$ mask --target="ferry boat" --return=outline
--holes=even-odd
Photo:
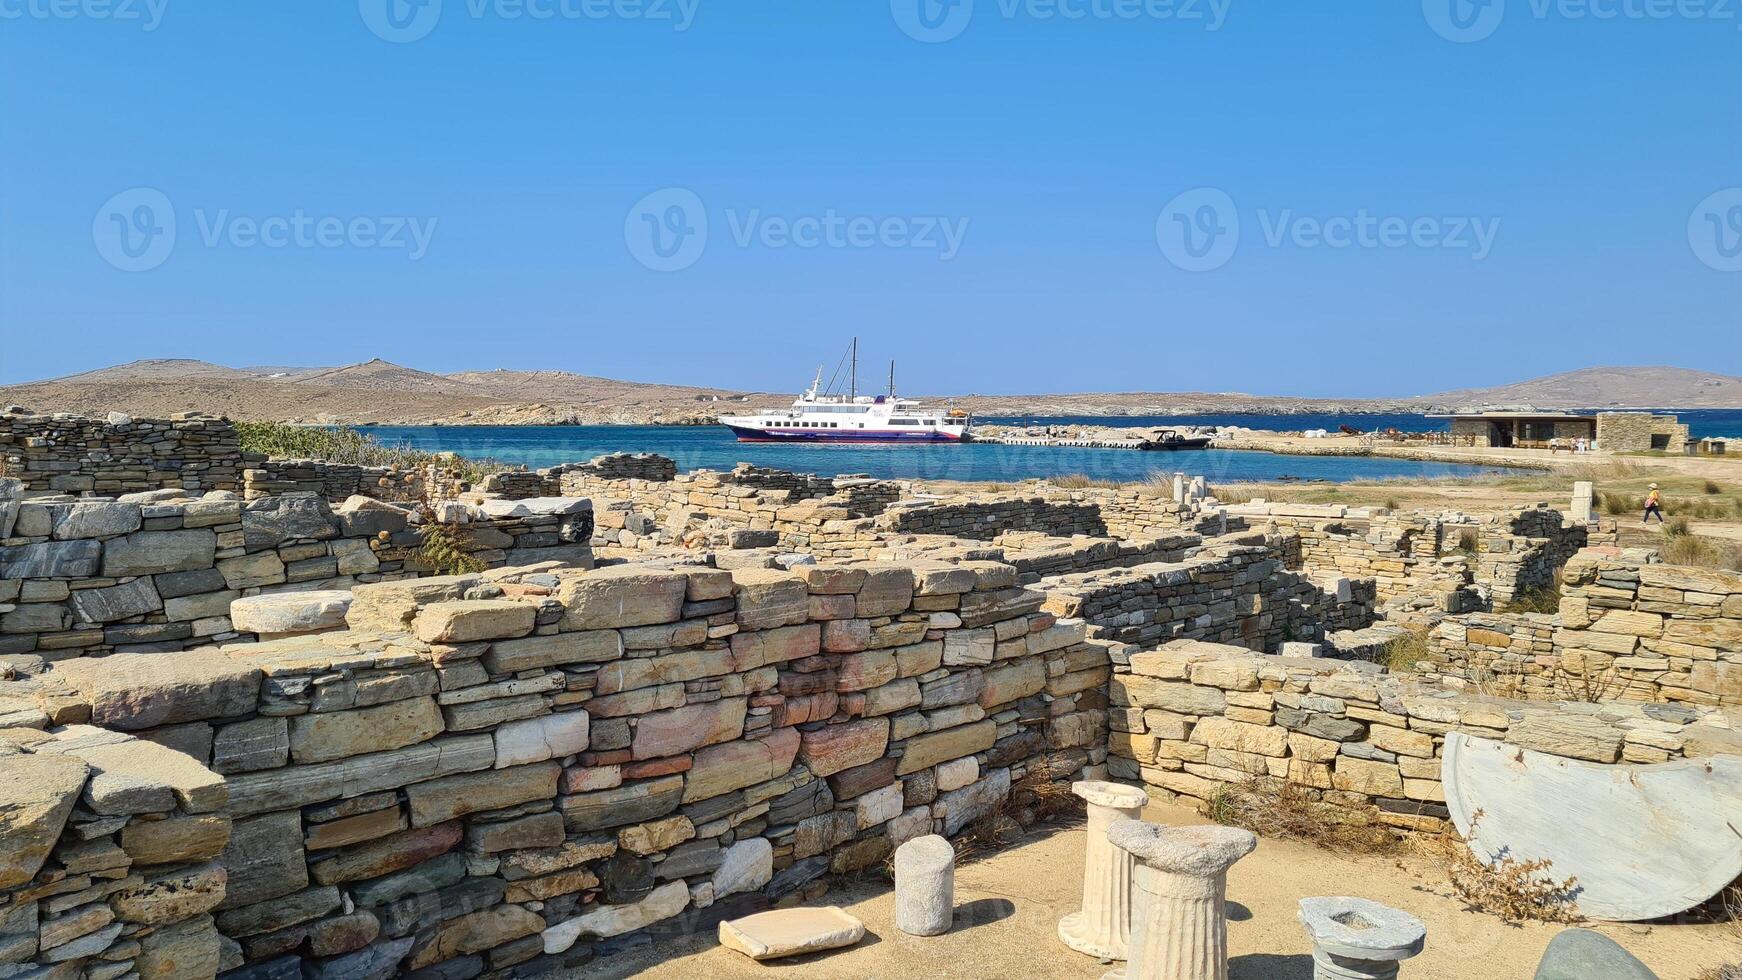
[[[772,409],[748,415],[721,417],[720,422],[730,428],[740,442],[875,443],[958,443],[970,440],[970,418],[967,412],[954,409],[932,409],[896,395],[893,361],[886,395],[859,395],[857,391],[857,342],[855,337],[848,356],[851,360],[846,394],[831,394],[823,390],[821,367],[812,384],[788,409]]]

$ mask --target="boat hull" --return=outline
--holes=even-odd
[[[965,437],[936,431],[864,430],[792,430],[766,429],[727,425],[740,442],[775,443],[813,443],[817,444],[840,443],[938,443],[953,444],[967,441]]]

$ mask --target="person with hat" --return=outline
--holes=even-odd
[[[1645,510],[1642,524],[1648,524],[1651,516],[1656,515],[1661,525],[1665,522],[1661,504],[1662,500],[1658,484],[1652,483],[1649,487],[1649,492],[1645,500]]]

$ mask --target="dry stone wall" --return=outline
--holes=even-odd
[[[126,800],[68,822],[78,790],[70,765],[50,808],[0,807],[0,883],[15,899],[0,908],[0,946],[15,960],[100,977],[130,959],[142,977],[316,978],[396,975],[524,977],[574,970],[642,934],[693,930],[803,896],[821,876],[877,866],[903,841],[930,833],[956,834],[1030,778],[1063,780],[1104,759],[1109,647],[1040,609],[1045,596],[1018,587],[1009,565],[813,565],[789,572],[622,566],[590,572],[502,572],[358,586],[345,632],[191,651],[70,661],[7,689],[14,732],[0,732],[0,776],[18,764],[7,745],[83,732],[181,751],[192,803],[127,782]],[[136,883],[117,891],[73,880],[94,866],[165,893],[152,920],[199,948],[171,972],[144,970],[150,935],[129,923]],[[80,893],[47,913],[4,918],[18,897],[59,893]],[[168,868],[128,855],[139,826],[149,826]],[[187,824],[183,815],[221,811],[210,827]],[[198,883],[179,903],[167,897],[182,880]],[[17,779],[0,779],[0,801],[17,794]]]
[[[1256,502],[1230,507],[1228,512],[1255,525],[1266,524],[1294,533],[1301,542],[1297,567],[1314,572],[1375,579],[1381,603],[1398,619],[1420,614],[1467,612],[1504,607],[1529,593],[1552,587],[1556,571],[1588,541],[1589,527],[1565,520],[1559,512],[1542,505],[1486,515],[1427,512],[1393,513],[1383,509]]]
[[[430,575],[433,570],[421,552],[422,539],[407,510],[358,497],[335,510],[316,494],[288,495],[246,501],[222,491],[193,500],[178,491],[156,491],[114,499],[41,497],[20,500],[0,486],[0,656],[25,655],[50,660],[118,652],[160,652],[239,639],[229,615],[235,599],[266,593],[340,589],[379,580]],[[590,566],[591,511],[587,501],[492,503],[463,513],[469,521],[450,532],[461,552],[486,566],[552,561]]]
[[[1610,549],[1589,549],[1566,564],[1558,615],[1499,615],[1452,617],[1430,632],[1429,659],[1422,669],[1448,680],[1533,697],[1567,697],[1596,701],[1618,700],[1742,705],[1742,573],[1663,564]]]
[[[21,481],[26,490],[114,495],[169,487],[194,491],[239,490],[244,462],[238,435],[229,421],[190,413],[163,420],[137,419],[115,412],[104,418],[64,414],[41,415],[16,411],[0,414],[0,455],[8,475]]]
[[[1321,581],[1285,569],[1282,557],[1287,539],[1250,534],[1227,536],[1180,561],[1053,576],[1036,585],[1048,594],[1046,609],[1061,616],[1086,620],[1102,638],[1147,647],[1183,638],[1235,644],[1258,651],[1276,651],[1285,642],[1320,640],[1326,631],[1357,629],[1371,623],[1373,615],[1372,585],[1341,579]]]
[[[1604,764],[1665,762],[1672,759],[1742,754],[1742,715],[1683,705],[1600,705],[1513,701],[1460,693],[1387,675],[1373,665],[1301,658],[1259,656],[1238,648],[1187,641],[1132,655],[1109,685],[1109,775],[1142,783],[1154,797],[1202,806],[1229,789],[1259,781],[1290,786],[1323,803],[1374,811],[1381,822],[1406,831],[1438,832],[1448,819],[1440,772],[1445,734],[1457,731],[1559,756]]]

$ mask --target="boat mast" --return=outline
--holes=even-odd
[[[895,400],[895,361],[891,359],[888,388],[888,399],[892,404]]]
[[[857,355],[857,338],[853,337],[851,344],[850,395],[849,403],[856,401],[856,377]]]

